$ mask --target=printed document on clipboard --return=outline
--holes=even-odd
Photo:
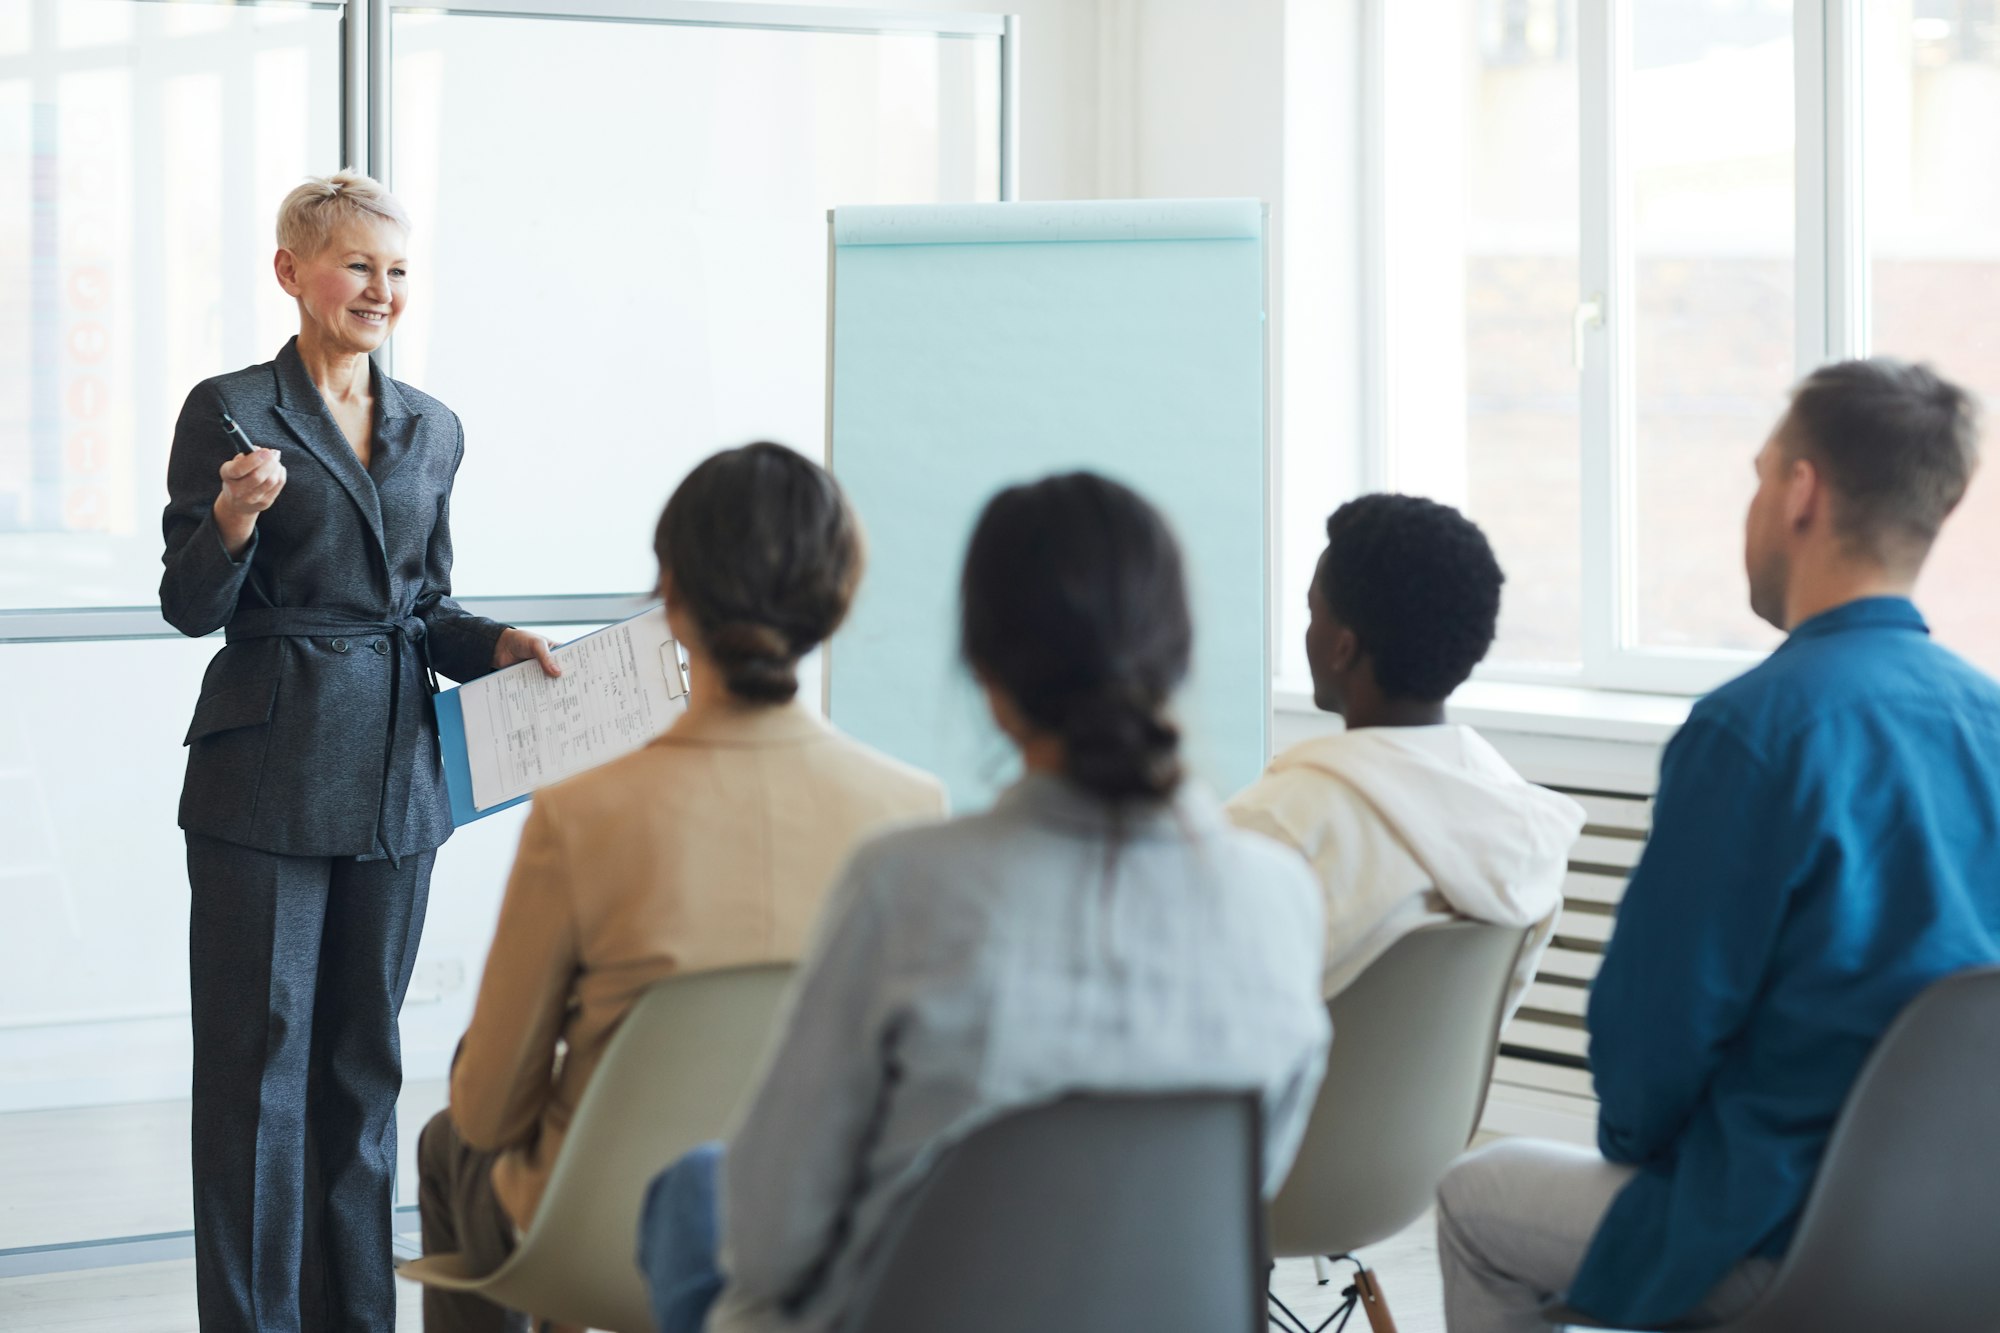
[[[663,732],[686,707],[686,670],[658,606],[556,648],[553,655],[564,674],[550,679],[535,660],[517,664],[435,696],[441,750],[454,824],[459,826],[523,801],[535,790],[635,751]]]

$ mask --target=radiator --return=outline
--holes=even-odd
[[[1553,941],[1540,962],[1534,982],[1514,1020],[1504,1029],[1494,1080],[1496,1085],[1589,1099],[1592,1095],[1584,1017],[1588,988],[1594,978],[1612,928],[1614,911],[1650,828],[1651,800],[1644,795],[1572,788],[1550,784],[1585,807],[1588,821],[1569,858],[1561,917]]]

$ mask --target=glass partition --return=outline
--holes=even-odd
[[[510,596],[640,591],[654,579],[650,536],[662,504],[682,474],[714,449],[764,438],[820,455],[825,431],[826,210],[844,204],[990,201],[1000,197],[1001,38],[398,12],[391,29],[393,186],[415,215],[413,299],[394,340],[395,373],[445,401],[464,421],[468,445],[452,508],[461,594]]]
[[[169,5],[135,0],[8,1],[0,23],[0,609],[150,605],[156,602],[166,451],[188,389],[211,374],[270,358],[297,325],[292,305],[271,276],[272,224],[279,199],[304,175],[334,169],[340,152],[341,7],[330,4]]]

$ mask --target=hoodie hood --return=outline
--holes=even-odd
[[[1569,851],[1585,823],[1585,811],[1574,800],[1523,780],[1487,742],[1468,726],[1448,725],[1408,728],[1368,728],[1317,738],[1294,747],[1272,761],[1271,773],[1306,767],[1331,776],[1352,790],[1421,866],[1440,895],[1457,911],[1479,919],[1523,927],[1542,921],[1559,906]]]

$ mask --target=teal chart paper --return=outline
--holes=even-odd
[[[829,646],[827,692],[831,720],[858,738],[941,776],[959,809],[978,808],[1013,775],[1004,746],[956,657],[957,573],[976,514],[997,488],[1060,470],[1095,469],[1137,488],[1165,511],[1186,552],[1197,630],[1194,672],[1179,709],[1195,774],[1223,795],[1255,779],[1267,757],[1269,657],[1264,208],[1256,200],[1203,200],[842,208],[833,213],[829,458],[869,531],[870,566],[851,619]]]

